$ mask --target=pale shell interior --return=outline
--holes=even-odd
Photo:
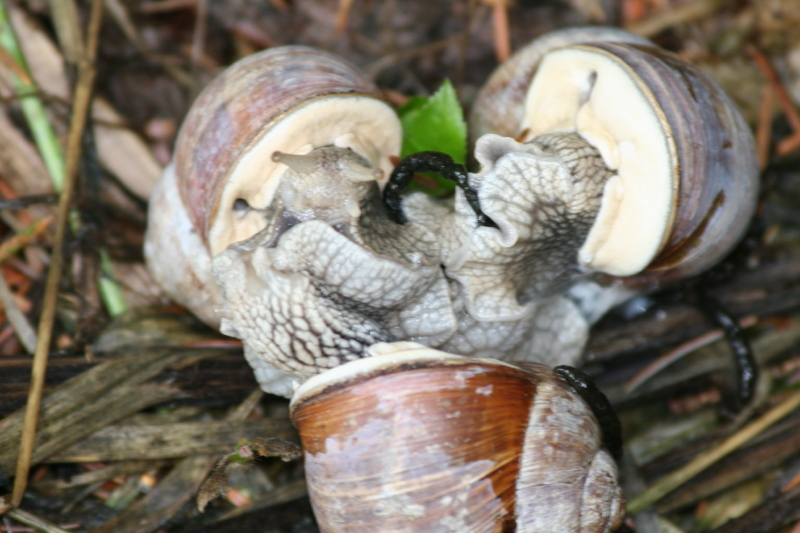
[[[277,118],[274,123],[265,126],[265,132],[236,164],[230,174],[209,229],[209,245],[212,257],[221,252],[230,244],[250,237],[262,229],[264,225],[263,215],[252,210],[243,215],[233,209],[234,202],[241,198],[256,210],[265,208],[271,202],[286,166],[272,161],[272,154],[277,151],[293,154],[305,154],[318,147],[331,145],[350,148],[370,162],[373,167],[384,170],[383,186],[393,167],[388,157],[400,154],[402,130],[395,112],[383,102],[368,95],[324,95],[308,101]]]
[[[529,129],[528,139],[544,133],[558,131],[576,131],[599,150],[607,166],[618,174],[607,182],[599,215],[579,253],[579,262],[589,269],[619,276],[636,274],[648,266],[667,240],[674,216],[679,183],[675,147],[664,115],[652,94],[635,73],[616,57],[596,48],[577,46],[554,50],[544,58],[530,87],[526,100],[523,127]]]

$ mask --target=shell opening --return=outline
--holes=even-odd
[[[609,169],[616,171],[617,175],[606,189],[603,199],[598,218],[579,253],[579,260],[585,268],[620,276],[633,275],[645,269],[665,244],[674,217],[678,186],[677,160],[674,143],[662,112],[651,92],[619,58],[602,50],[586,46],[575,46],[557,50],[547,55],[542,62],[527,95],[523,128],[530,128],[529,137],[556,131],[576,131],[598,149]]]
[[[272,201],[281,177],[286,170],[285,160],[275,161],[272,155],[277,151],[295,157],[319,147],[334,145],[352,150],[369,162],[372,167],[359,174],[369,181],[378,180],[381,188],[393,166],[388,156],[400,153],[402,134],[397,115],[387,104],[370,96],[348,95],[326,95],[306,102],[288,112],[276,122],[265,125],[264,131],[247,152],[235,165],[228,177],[226,186],[217,199],[209,225],[208,242],[212,257],[224,250],[229,244],[246,239],[263,229],[264,221],[261,212]],[[238,199],[246,200],[251,208],[245,217],[232,208]]]

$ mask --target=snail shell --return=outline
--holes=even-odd
[[[401,127],[394,110],[381,100],[378,89],[356,68],[330,54],[307,47],[293,46],[270,49],[246,58],[229,67],[199,95],[179,133],[174,161],[166,170],[151,199],[145,254],[152,274],[169,295],[223,333],[243,339],[245,354],[264,390],[289,396],[292,390],[286,374],[302,379],[351,359],[364,356],[369,344],[400,339],[442,343],[455,330],[455,318],[449,307],[448,287],[439,267],[439,246],[434,233],[418,224],[400,226],[389,220],[379,194],[393,166],[389,157],[400,153]]]
[[[289,46],[270,49],[244,58],[224,71],[202,91],[188,113],[178,136],[173,163],[165,171],[152,197],[145,248],[148,265],[159,283],[173,299],[186,306],[207,323],[218,327],[224,301],[211,275],[211,259],[230,244],[251,237],[264,227],[263,215],[259,211],[269,204],[287,167],[271,159],[274,152],[306,153],[315,148],[328,145],[351,148],[387,176],[392,167],[388,157],[399,153],[401,138],[400,124],[393,110],[381,100],[377,88],[355,67],[326,52],[303,46]],[[234,209],[243,205],[249,209]]]
[[[479,134],[493,132],[514,138],[522,135],[526,141],[549,132],[576,132],[599,151],[607,167],[618,175],[608,181],[596,222],[577,256],[584,268],[617,276],[630,276],[644,272],[642,279],[651,281],[690,276],[707,269],[727,254],[741,237],[754,211],[758,189],[758,172],[753,137],[737,108],[715,82],[679,57],[620,30],[584,28],[555,32],[523,49],[495,73],[478,96],[470,123]],[[514,109],[498,112],[496,107],[508,105]]]
[[[502,532],[606,532],[619,526],[625,510],[614,461],[602,446],[600,429],[588,406],[546,366],[531,364],[524,369],[497,361],[463,358],[411,343],[374,344],[370,357],[343,365],[306,381],[294,394],[290,410],[303,444],[309,493],[322,532]]]

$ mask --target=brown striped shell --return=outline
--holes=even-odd
[[[264,227],[263,210],[270,202],[287,167],[272,159],[273,153],[304,154],[316,148],[330,145],[352,149],[374,168],[383,169],[384,182],[393,167],[388,157],[399,155],[402,135],[399,121],[391,107],[381,100],[380,92],[368,78],[355,67],[327,52],[303,46],[287,46],[266,50],[242,59],[224,71],[202,91],[188,113],[178,136],[173,164],[166,169],[152,197],[144,255],[156,280],[173,299],[186,306],[206,322],[218,328],[223,299],[211,275],[211,259],[232,243],[247,239]],[[236,210],[237,200],[243,200],[250,209],[245,213]]]
[[[604,533],[618,527],[625,512],[614,459],[601,446],[601,430],[587,405],[546,366],[533,364],[523,369],[497,361],[463,358],[411,343],[374,344],[371,357],[355,361],[309,379],[294,393],[290,414],[300,433],[305,455],[306,477],[317,520],[322,532],[375,532],[483,533],[507,531]]]
[[[493,131],[527,140],[548,132],[576,131],[600,151],[607,166],[619,175],[608,182],[598,219],[579,253],[579,261],[586,269],[621,276],[639,275],[638,280],[661,280],[693,275],[707,269],[727,254],[741,237],[754,210],[758,191],[758,173],[753,137],[742,116],[720,86],[680,57],[652,46],[638,43],[639,39],[615,29],[609,36],[598,36],[598,32],[611,30],[583,29],[551,33],[543,44],[536,40],[497,71],[477,98],[470,124],[482,134]],[[513,113],[502,111],[503,129],[491,115],[497,97],[515,107]]]

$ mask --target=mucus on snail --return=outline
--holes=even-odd
[[[326,53],[302,47],[273,48],[235,64],[201,94],[181,130],[174,164],[166,171],[152,202],[146,252],[151,269],[170,295],[210,323],[244,340],[245,352],[265,390],[289,396],[291,388],[284,374],[300,380],[365,355],[376,342],[413,341],[463,355],[573,365],[581,354],[589,326],[613,304],[631,295],[630,285],[673,280],[702,271],[725,255],[740,237],[754,209],[758,183],[752,134],[722,89],[683,60],[619,29],[581,28],[550,33],[517,53],[491,77],[476,100],[470,122],[480,169],[464,182],[494,227],[481,224],[462,190],[449,205],[415,194],[403,198],[399,208],[410,222],[398,225],[381,200],[380,191],[393,168],[388,157],[398,154],[401,135],[396,115],[380,98],[377,89],[356,69]],[[592,282],[599,272],[625,280],[606,289]]]

